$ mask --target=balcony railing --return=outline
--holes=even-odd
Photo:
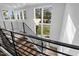
[[[18,24],[15,24],[17,28],[16,29],[12,21],[11,20],[9,24],[10,26],[11,27],[7,27],[6,21],[0,21],[4,24],[0,27],[11,30],[12,31],[13,31],[26,34],[30,34],[36,36],[35,32],[26,24],[24,23],[26,22],[21,21],[19,22],[23,25],[20,26],[20,24],[19,25],[18,27],[18,25]],[[29,38],[28,36],[28,39],[32,42],[34,42],[41,45],[42,44],[43,46],[43,42],[42,41],[34,40],[33,38]],[[41,47],[34,45],[34,47],[40,51],[43,50]],[[19,30],[19,27],[22,27],[21,28],[21,30]],[[16,31],[17,29],[18,28],[18,31]],[[17,21],[17,23],[18,23],[18,22]],[[9,28],[10,28],[11,29],[9,29]]]
[[[68,56],[72,56],[72,55],[58,51],[54,49],[47,47],[42,44],[38,44],[35,42],[33,42],[29,41],[27,37],[32,38],[34,39],[32,40],[36,40],[49,43],[54,44],[60,46],[67,47],[72,49],[79,50],[79,46],[74,45],[65,43],[52,40],[39,37],[33,35],[23,34],[15,32],[8,30],[0,28],[0,36],[2,41],[1,46],[5,48],[8,52],[15,56],[26,55],[27,57],[27,55],[31,55],[35,56],[42,55],[49,56],[49,54],[45,52],[44,53],[44,49],[48,50],[52,52],[56,52],[55,53],[64,55]],[[38,51],[40,50],[34,48],[34,44],[36,46],[38,46],[43,49],[43,50]],[[24,40],[25,43],[24,44],[16,40],[19,39],[20,41],[20,39]],[[33,51],[27,51],[27,49],[24,49],[22,46],[26,47],[32,50]],[[21,36],[23,38],[20,38],[16,37],[16,34]],[[27,46],[28,44],[26,43],[30,43],[31,45],[29,46]],[[21,47],[19,45],[20,43]],[[34,52],[35,51],[35,53],[31,53]],[[8,37],[9,36],[11,37]],[[31,46],[32,45],[32,48]],[[27,54],[27,53],[28,53],[29,54]]]

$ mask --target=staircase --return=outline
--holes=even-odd
[[[28,39],[24,39],[24,37],[21,37],[20,35],[19,38],[16,38],[15,43],[16,43],[16,47],[15,48],[17,49],[17,53],[18,53],[18,55],[22,55],[23,56],[23,55],[27,55],[28,56],[28,55],[35,55],[35,56],[39,54],[39,52],[36,51],[38,49],[35,47],[36,46],[30,43],[26,42],[28,41]],[[23,31],[22,32],[23,33],[24,30],[24,33],[25,33],[25,30],[27,30],[28,29],[28,33],[32,34],[31,33],[34,33],[35,34],[27,25],[25,25],[24,23],[22,23],[23,24]],[[11,22],[11,24],[10,24],[13,30],[14,29],[13,23]],[[5,36],[9,39],[10,38],[11,39],[12,37],[8,35]],[[6,33],[6,34],[10,34],[9,32],[7,33],[7,31],[3,31],[4,33]],[[12,40],[9,40],[12,43],[13,43]],[[14,34],[14,36],[19,36]],[[5,42],[5,43],[7,43]],[[18,27],[18,26],[17,26]],[[26,28],[27,28],[27,29]],[[30,32],[29,31],[30,31]],[[30,32],[31,32],[31,33]],[[31,39],[30,40],[31,40]],[[5,41],[5,40],[4,40]],[[14,49],[14,48],[13,48]],[[11,50],[11,49],[10,49]],[[14,52],[14,51],[13,52]],[[13,54],[14,54],[14,53]]]
[[[1,33],[2,33],[1,37],[2,36],[2,39],[4,44],[5,43],[6,46],[5,47],[6,49],[8,49],[9,53],[11,53],[13,55],[16,56],[16,53],[18,56],[38,56],[38,55],[46,55],[47,54],[47,55],[55,55],[55,56],[58,55],[54,52],[47,49],[47,50],[45,50],[43,49],[44,51],[41,50],[42,47],[38,46],[38,45],[44,46],[42,45],[40,40],[36,40],[32,38],[29,38],[27,35],[26,37],[28,37],[28,38],[24,38],[25,36],[24,35],[20,35],[21,33],[19,34],[14,33],[12,31],[6,31],[6,30],[4,30],[3,31],[1,30]],[[36,34],[27,25],[25,27],[23,22],[23,30],[24,32],[23,33],[27,33],[27,34],[34,35],[35,36]],[[12,25],[12,28],[13,28],[13,25]],[[13,43],[13,40],[14,40],[14,43]],[[35,43],[35,44],[32,44],[32,43]],[[38,44],[38,45],[35,45],[35,44]],[[14,45],[15,45],[15,48],[14,48]],[[3,33],[5,33],[4,35]],[[10,48],[12,48],[11,50]],[[12,37],[14,37],[12,38]],[[30,43],[30,42],[32,42]],[[8,43],[6,44],[6,43]],[[16,50],[16,52],[15,51]],[[45,53],[47,53],[45,54]],[[17,26],[18,27],[18,26]],[[27,29],[27,30],[26,29]],[[26,31],[25,30],[26,30]],[[19,36],[18,35],[19,35]],[[17,38],[16,38],[17,37]],[[14,43],[15,43],[15,44]],[[7,46],[8,46],[8,47]],[[49,47],[50,48],[50,47]],[[55,49],[56,50],[56,49]]]
[[[32,44],[31,41],[29,41],[28,37],[26,37],[22,35],[14,34],[14,35],[15,48],[14,49],[13,44],[12,37],[10,36],[8,36],[12,34],[7,33],[4,37],[7,37],[3,39],[6,45],[6,42],[8,42],[10,41],[11,44],[12,42],[12,47],[10,44],[8,47],[11,48],[11,46],[13,50],[9,49],[8,51],[11,52],[9,53],[14,52],[11,54],[15,55],[15,49],[18,56],[34,56],[44,55],[46,54],[42,54],[45,53],[49,55],[52,56],[52,55],[56,56],[58,55],[54,52],[47,49],[43,50],[43,52],[41,50],[40,53],[34,45],[32,41]],[[9,39],[8,41],[6,39],[6,38]],[[6,33],[5,30],[4,33]],[[52,49],[54,49],[53,47]],[[41,47],[40,46],[40,48],[41,48]],[[50,48],[50,47],[49,46],[49,48]],[[7,49],[8,49],[9,48],[7,48]],[[55,50],[56,50],[56,49],[55,48]],[[8,35],[7,35],[7,34],[8,34]],[[5,41],[5,40],[6,40],[6,41]]]
[[[0,50],[0,56],[5,56],[7,55]]]
[[[79,46],[69,44],[60,42],[47,39],[38,37],[36,36],[31,35],[27,35],[15,32],[4,29],[0,29],[0,35],[2,42],[1,46],[9,52],[7,53],[8,55],[19,56],[41,56],[39,55],[44,56],[57,56],[57,52],[58,53],[68,56],[73,56],[69,54],[67,54],[56,50],[58,49],[51,46],[50,48],[50,46],[46,46],[46,47],[42,45],[39,45],[38,41],[37,43],[35,42],[31,42],[28,38],[29,36],[30,40],[32,37],[34,41],[34,39],[38,40],[45,41],[45,42],[54,44],[67,47],[72,48],[78,50],[79,50]],[[43,50],[42,51],[38,51],[38,50],[35,46],[35,44],[38,48],[38,46],[42,48]],[[8,37],[6,33],[3,32],[6,31],[10,33],[11,34],[7,34],[11,37]],[[1,51],[1,55],[4,55],[2,53]],[[18,38],[17,34],[18,35],[20,36]],[[15,35],[16,33],[17,35]]]
[[[28,40],[27,38],[26,40],[22,37],[23,38],[18,38],[16,41],[16,46],[17,44],[16,48],[18,53],[22,56],[27,55],[28,56],[32,56],[32,54],[36,56],[36,55],[40,54],[36,51],[35,52],[36,49],[33,44],[27,42]],[[19,53],[19,51],[20,51],[20,52]]]
[[[19,47],[16,47],[17,48],[17,51],[21,56],[24,56],[25,55],[26,56],[27,55],[27,56],[33,56],[34,55],[34,56],[40,55],[40,53],[39,52],[37,52],[37,49],[34,46],[33,44],[30,43],[28,43],[28,39],[25,40],[23,37],[19,38],[18,40],[16,40],[16,42],[17,44],[16,45],[18,45]],[[54,52],[49,50],[44,50],[44,53],[45,53],[51,56],[53,55],[53,56],[57,56],[57,53]],[[53,47],[49,47],[55,50],[57,50],[56,48]],[[22,54],[22,53],[24,53]],[[20,52],[19,51],[20,51]],[[29,52],[29,53],[28,53]],[[33,55],[32,54],[33,54]]]

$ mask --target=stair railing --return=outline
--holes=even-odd
[[[23,22],[23,33],[26,34],[32,35],[36,36],[35,32],[26,24]],[[34,40],[33,38],[29,38],[28,36],[28,39],[32,42],[39,44],[42,46],[43,46],[43,41]],[[35,45],[35,46],[39,51],[43,52],[43,48]]]
[[[20,22],[23,24],[22,29],[23,27],[23,31],[21,31],[21,34],[23,32],[25,34],[30,34],[36,36],[35,32],[26,24],[24,22]],[[43,42],[42,41],[34,40],[33,38],[29,39],[28,37],[29,40],[35,43],[37,43],[43,46]],[[11,28],[11,30],[14,31],[17,29],[14,29],[14,26],[12,21],[10,22]],[[36,49],[37,48],[40,52],[41,50],[43,53],[43,48],[42,47],[38,47],[34,45]],[[6,30],[7,28],[5,21],[3,21],[4,27]],[[16,23],[17,28],[20,28],[19,27]],[[19,29],[18,29],[19,33],[20,33]]]
[[[0,33],[2,40],[6,38],[2,37],[3,36],[4,36],[2,32],[2,31],[13,32],[11,33],[20,35],[25,36],[25,40],[26,39],[28,39],[26,37],[32,38],[35,40],[38,40],[46,42],[60,46],[61,46],[73,49],[78,50],[79,50],[79,46],[66,43],[61,42],[48,39],[43,38],[36,36],[27,34],[23,34],[15,32],[8,30],[0,28]],[[64,55],[68,56],[72,56],[72,55],[62,52],[49,48],[45,46],[43,46],[34,42],[28,41],[26,40],[26,42],[30,43],[37,46],[44,48],[51,51],[52,52],[53,52]],[[36,50],[30,47],[26,46],[27,47],[38,52],[39,52],[39,54],[48,56],[50,54],[45,53],[41,51]],[[28,52],[30,54],[35,56],[36,55],[31,52],[26,51],[20,47],[17,46],[17,44],[14,44],[14,46],[19,48],[20,49],[24,50],[25,51],[21,53]],[[12,37],[16,38],[18,37],[14,36]],[[14,39],[13,41],[16,43],[16,41]],[[6,32],[5,35],[7,35]],[[11,49],[9,48],[8,48],[6,49]],[[13,50],[14,52],[15,50],[15,49]],[[3,43],[5,43],[4,41]],[[11,36],[11,35],[10,34],[10,36]],[[7,43],[7,42],[6,41],[6,43]],[[19,43],[19,42],[18,41],[18,43]],[[20,44],[21,44],[21,43],[20,42]],[[24,46],[24,45],[23,44],[23,46]],[[16,49],[16,50],[17,50],[18,49]],[[17,52],[17,54],[18,54],[18,53]]]

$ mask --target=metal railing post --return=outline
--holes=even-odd
[[[14,31],[13,24],[11,21],[11,25],[12,31]]]
[[[13,32],[10,32],[11,34],[13,45],[15,52],[16,57],[17,55],[16,47],[14,46],[16,46],[15,43],[14,36]]]
[[[23,32],[25,35],[25,30],[24,21],[23,24]]]
[[[41,39],[42,50],[42,54],[43,52],[43,41]]]
[[[25,30],[25,25],[23,21],[23,33],[25,34],[26,33]],[[25,35],[24,38],[25,40]]]

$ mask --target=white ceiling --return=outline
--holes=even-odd
[[[27,6],[31,6],[41,4],[39,3],[0,3],[0,7],[5,7],[9,8],[9,7],[13,8],[17,8]]]

